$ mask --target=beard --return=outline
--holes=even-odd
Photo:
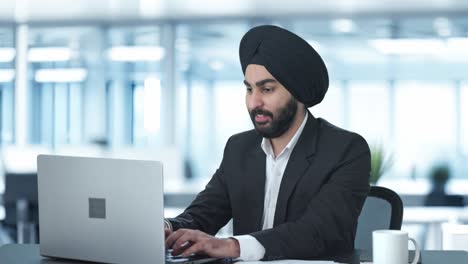
[[[250,112],[250,117],[258,134],[265,138],[271,139],[276,138],[284,134],[291,126],[293,122],[295,116],[297,112],[297,101],[293,96],[283,108],[279,109],[278,113],[276,117],[270,111],[264,110],[257,108],[251,111]],[[270,125],[267,125],[268,121],[263,123],[259,123],[255,121],[255,116],[258,114],[271,117]]]

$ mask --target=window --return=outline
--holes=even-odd
[[[349,113],[350,130],[358,133],[364,137],[370,145],[373,144],[389,144],[390,140],[390,131],[391,133],[389,106],[390,101],[388,84],[376,82],[367,82],[351,81],[349,85],[350,115]]]
[[[136,146],[149,144],[151,145],[158,136],[161,126],[160,118],[161,92],[161,81],[157,78],[150,77],[146,79],[142,85],[138,85],[134,88],[133,95],[133,136],[133,142]]]
[[[190,110],[189,111],[189,117],[191,123],[189,127],[190,131],[188,147],[192,163],[192,172],[194,177],[208,177],[212,175],[211,164],[213,158],[222,155],[222,153],[214,153],[214,129],[215,125],[213,121],[213,89],[205,82],[195,81],[192,86]]]
[[[31,27],[29,31],[29,46],[27,58],[31,75],[29,76],[30,116],[29,121],[31,125],[30,136],[30,143],[45,144],[53,148],[63,145],[75,145],[89,143],[92,139],[86,137],[85,128],[89,126],[88,120],[99,117],[103,112],[89,100],[85,100],[89,97],[97,98],[99,84],[94,77],[95,61],[101,61],[98,57],[99,52],[92,47],[92,41],[98,34],[96,29],[89,27]],[[85,111],[90,108],[94,108],[91,114]],[[91,88],[97,92],[90,92]]]
[[[461,148],[462,152],[465,157],[468,157],[468,83],[464,82],[461,87],[460,100],[461,104],[460,105],[461,109],[460,118],[461,123],[460,125],[461,129],[460,136]]]
[[[337,82],[332,82],[322,102],[319,104],[310,108],[311,113],[316,117],[321,117],[333,124],[340,127],[345,127],[345,113],[347,110],[345,106],[345,100],[344,91],[341,83]]]
[[[453,83],[437,82],[402,82],[396,83],[395,129],[396,135],[396,148],[395,153],[397,169],[403,170],[407,173],[414,169],[418,176],[426,176],[428,168],[435,162],[443,161],[452,158],[456,150],[456,130],[455,87]]]
[[[223,19],[163,21],[157,24],[149,21],[136,24],[99,24],[73,25],[52,27],[32,22],[28,24],[28,89],[20,104],[29,111],[15,121],[15,75],[14,28],[0,27],[0,144],[15,143],[15,132],[24,142],[24,135],[28,134],[28,142],[48,145],[53,148],[68,144],[81,145],[97,141],[109,144],[111,151],[119,152],[121,148],[140,148],[144,151],[159,151],[167,145],[182,153],[188,176],[208,178],[219,164],[226,141],[233,134],[253,128],[244,101],[245,93],[238,55],[239,42],[250,26],[271,23],[281,25],[304,37],[322,56],[329,70],[330,87],[322,103],[309,109],[317,117],[322,117],[333,124],[358,133],[365,137],[370,145],[382,143],[394,156],[393,170],[389,176],[408,177],[426,177],[428,168],[435,162],[446,158],[465,165],[468,151],[468,86],[463,65],[467,61],[465,49],[466,34],[462,30],[453,30],[450,36],[442,37],[434,30],[435,17],[415,18],[366,17],[341,20],[323,18],[272,17],[260,19]],[[427,40],[443,43],[443,52],[419,48]],[[455,29],[463,28],[467,23],[467,18],[455,17],[448,19]],[[467,165],[457,167],[457,175],[466,176]],[[410,40],[407,46],[401,48],[400,38]],[[26,127],[22,119],[30,124]]]
[[[15,51],[13,37],[13,29],[6,27],[0,27],[0,145],[4,144],[13,143],[14,137],[14,92],[15,70]]]
[[[12,143],[14,138],[13,132],[14,122],[14,114],[13,116],[14,111],[13,106],[14,108],[14,85],[10,82],[6,82],[4,83],[0,82],[0,144]]]
[[[171,88],[165,85],[164,73],[162,65],[165,60],[171,60],[166,48],[162,46],[162,35],[160,26],[141,26],[137,27],[124,26],[111,28],[107,33],[109,41],[109,47],[105,49],[105,59],[108,64],[109,75],[106,104],[108,105],[110,124],[108,130],[108,137],[112,146],[117,147],[128,145],[134,145],[140,147],[160,146],[167,142],[163,132],[172,133],[171,126],[164,124],[162,117],[169,115],[168,109],[170,109],[171,102],[165,99],[167,92],[171,92]],[[168,103],[168,107],[163,106]],[[164,129],[160,130],[163,125]]]
[[[248,112],[245,102],[245,94],[246,96],[245,85],[240,81],[229,81],[231,82],[224,81],[215,83],[215,98],[214,121],[216,125],[215,128],[216,133],[215,134],[216,153],[223,153],[224,147],[229,137],[233,135],[244,131],[253,129],[253,125]],[[219,165],[220,160],[218,160],[216,165]]]
[[[178,78],[177,95],[177,116],[176,129],[178,146],[185,152],[187,175],[191,177],[209,178],[219,165],[227,138],[235,133],[252,128],[244,103],[245,89],[242,82],[243,78],[238,56],[238,45],[241,38],[248,28],[246,21],[235,23],[197,23],[187,24],[183,23],[177,26],[176,31],[175,46],[176,74]]]

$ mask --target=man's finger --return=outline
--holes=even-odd
[[[165,238],[166,238],[172,233],[170,229],[166,229],[164,230],[165,234]]]
[[[196,232],[191,231],[187,231],[174,242],[172,246],[172,249],[179,252],[184,250],[188,247],[192,245],[193,243],[197,242],[197,236]]]
[[[188,257],[192,255],[192,254],[201,253],[202,251],[202,247],[203,247],[202,243],[198,242],[199,243],[194,243],[193,245],[182,252],[181,255],[184,257]],[[205,253],[204,251],[203,253]]]
[[[184,251],[193,246],[193,243],[189,241],[185,242],[187,243],[182,244],[182,246],[178,248],[173,248],[172,253],[173,256],[176,256],[181,255]]]
[[[167,248],[172,248],[174,244],[175,240],[176,241],[188,231],[189,230],[184,229],[180,229],[176,231],[171,233],[167,238],[165,243]]]

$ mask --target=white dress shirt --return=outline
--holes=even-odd
[[[275,211],[281,182],[283,175],[291,154],[305,126],[308,116],[306,111],[304,120],[299,128],[286,146],[276,158],[271,143],[269,139],[263,138],[261,146],[266,155],[266,172],[265,193],[262,231],[273,227]],[[240,250],[240,255],[239,259],[247,261],[262,259],[265,253],[265,249],[260,242],[252,236],[248,235],[234,236],[239,242]]]

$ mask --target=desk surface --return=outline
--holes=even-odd
[[[404,224],[415,224],[438,223],[442,223],[452,221],[468,221],[468,207],[449,207],[441,206],[443,207],[433,206],[409,206],[404,208],[403,221]]]
[[[48,259],[39,255],[39,245],[35,244],[10,244],[0,247],[0,263],[5,264],[80,264],[91,263],[89,262],[85,262],[62,260]],[[438,264],[442,263],[459,264],[464,264],[468,263],[468,251],[440,251],[436,250],[434,251],[422,251],[422,264]],[[350,257],[350,263],[355,264],[359,263],[356,259],[356,257]]]

